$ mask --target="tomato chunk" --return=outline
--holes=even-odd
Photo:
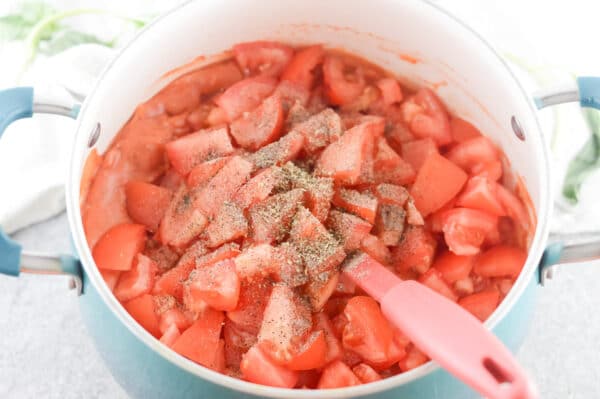
[[[160,338],[160,342],[161,342],[167,346],[172,347],[175,342],[180,336],[181,335],[179,329],[174,325],[170,325]]]
[[[412,132],[419,138],[425,138],[430,137],[439,145],[446,145],[452,141],[449,119],[446,111],[443,105],[434,92],[427,88],[418,90],[412,101],[416,110],[410,113],[406,121],[409,125]],[[410,100],[403,104],[404,108],[412,104]]]
[[[330,108],[328,108],[310,117],[309,118],[293,127],[294,131],[301,133],[305,138],[305,150],[309,153],[314,153],[320,149],[339,139],[343,132],[342,121],[338,114]]]
[[[221,157],[204,162],[194,167],[190,172],[187,178],[187,183],[188,187],[198,187],[205,183],[215,176],[218,171],[231,159],[228,155],[225,157]]]
[[[340,274],[337,270],[328,270],[317,274],[313,273],[305,287],[305,295],[307,296],[313,311],[320,311],[331,297],[337,288],[339,280]]]
[[[473,125],[469,122],[461,118],[457,117],[452,117],[450,120],[450,128],[452,133],[452,137],[455,141],[460,143],[475,138],[480,137],[481,135],[480,131]]]
[[[337,360],[328,365],[322,372],[317,388],[320,389],[324,389],[341,388],[351,386],[360,385],[361,382],[358,378],[346,364],[341,361]]]
[[[397,185],[386,183],[382,183],[374,187],[373,191],[378,200],[380,205],[386,204],[387,205],[396,205],[401,207],[405,206],[406,203],[409,198],[409,193],[404,187]]]
[[[182,247],[186,245],[202,232],[208,223],[208,220],[204,213],[193,204],[195,192],[187,189],[183,184],[175,194],[164,215],[159,228],[159,236],[162,243],[177,247]]]
[[[378,207],[375,224],[373,232],[377,235],[386,246],[395,246],[399,244],[405,227],[406,213],[404,209],[396,205],[382,204]]]
[[[433,139],[429,138],[419,140],[409,141],[402,144],[402,150],[401,154],[403,159],[404,159],[412,166],[415,171],[418,171],[426,160],[431,154],[439,154],[437,147]]]
[[[223,333],[225,356],[225,361],[227,366],[235,369],[239,368],[242,357],[256,342],[257,340],[256,334],[244,330],[228,319],[226,319],[223,328]]]
[[[516,278],[522,269],[527,259],[527,253],[523,250],[516,247],[505,245],[498,245],[482,253],[476,260],[473,270],[475,274],[484,277],[503,277],[508,276]]]
[[[379,262],[386,265],[390,263],[392,256],[390,251],[384,243],[376,236],[368,234],[362,240],[360,249],[375,259]]]
[[[377,199],[367,192],[362,193],[358,191],[349,189],[343,189],[343,188],[336,191],[332,200],[333,204],[368,221],[369,223],[374,224],[375,220],[378,203]]]
[[[483,322],[491,315],[498,305],[500,300],[500,295],[498,291],[494,290],[488,290],[463,297],[457,303]]]
[[[153,297],[149,294],[143,294],[122,304],[125,309],[144,329],[157,338],[161,336],[159,325],[159,318],[155,311],[155,306]]]
[[[458,255],[473,255],[478,253],[483,242],[487,234],[497,228],[497,217],[481,211],[465,208],[455,208],[445,213],[445,221],[442,229],[446,243],[451,251]]]
[[[272,283],[265,280],[258,280],[260,281],[242,282],[240,289],[240,294],[237,306],[235,310],[227,312],[227,317],[238,326],[246,331],[257,334],[261,327],[264,312],[270,297]]]
[[[131,181],[125,186],[127,212],[134,222],[145,225],[150,231],[156,231],[161,220],[170,202],[172,196],[171,191],[165,188],[151,184],[142,182]]]
[[[224,202],[213,221],[208,226],[205,231],[207,245],[210,247],[216,247],[233,240],[246,236],[248,229],[248,223],[243,212],[243,209],[231,202]]]
[[[372,225],[362,219],[351,214],[335,210],[332,210],[329,214],[326,225],[340,241],[348,253],[359,248],[363,239],[371,232]]]
[[[145,226],[137,224],[125,223],[114,226],[108,230],[100,239],[94,247],[92,253],[95,262],[99,269],[126,271],[131,269],[135,256],[143,250],[146,242],[146,231]]]
[[[181,335],[174,343],[172,347],[176,352],[197,363],[214,370],[219,371],[219,364],[217,355],[219,350],[220,341],[219,339],[221,332],[224,316],[222,312],[208,308],[189,328],[184,331]]]
[[[377,183],[391,183],[399,185],[405,185],[412,182],[415,177],[415,172],[412,166],[398,155],[389,145],[387,141],[384,137],[380,137],[377,142],[375,159],[374,160],[374,178]]]
[[[402,101],[403,97],[402,91],[398,81],[392,78],[382,78],[376,82],[376,86],[377,86],[381,93],[384,104],[388,106]]]
[[[243,115],[238,119],[232,122],[230,126],[231,133],[237,144],[244,148],[251,150],[256,150],[274,141],[278,138],[283,126],[283,119],[284,115],[281,100],[278,96],[271,96],[264,100],[262,104],[257,108]]]
[[[303,135],[295,131],[293,131],[283,136],[277,141],[263,147],[248,157],[248,158],[255,166],[257,168],[261,169],[276,165],[280,166],[293,159],[298,155],[303,148],[305,140]]]
[[[362,383],[374,382],[382,379],[381,375],[375,371],[372,367],[364,363],[361,363],[356,366],[352,368],[353,373],[355,374]]]
[[[355,66],[347,64],[342,58],[335,56],[326,56],[323,63],[323,76],[325,92],[330,103],[336,105],[341,105],[349,103],[356,99],[362,92],[365,86],[365,82],[361,66]],[[354,69],[349,72],[348,69]]]
[[[284,366],[276,364],[260,347],[255,345],[244,354],[240,366],[242,375],[245,380],[259,384],[284,388],[292,388],[296,385],[299,376],[297,371],[290,370]]]
[[[178,332],[186,329],[193,323],[183,312],[183,311],[176,306],[172,308],[167,310],[160,314],[159,330],[165,335],[171,326],[175,326],[178,330]]]
[[[414,183],[410,191],[416,206],[424,217],[439,209],[446,203],[452,199],[461,190],[467,179],[466,173],[453,163],[446,158],[438,154],[431,154],[422,165],[417,175]]]
[[[114,291],[114,289],[120,277],[123,272],[118,270],[99,269],[99,271],[108,287],[109,287],[111,291]]]
[[[458,298],[452,289],[444,280],[440,271],[434,268],[432,268],[419,277],[418,281],[431,289],[442,295],[455,302]]]
[[[226,259],[217,263],[197,269],[191,273],[189,278],[184,287],[184,300],[188,309],[192,309],[199,308],[195,304],[199,301],[207,304],[217,310],[229,311],[236,308],[239,297],[240,285],[240,281],[237,275],[234,262],[230,259]]]
[[[478,176],[486,178],[492,181],[499,181],[503,174],[503,170],[502,163],[497,160],[488,162],[478,163],[471,167],[470,172],[472,176]]]
[[[280,170],[275,167],[269,167],[253,177],[234,194],[232,198],[232,201],[244,210],[253,205],[266,199],[273,192],[274,188],[280,184],[282,180],[282,175]]]
[[[498,159],[498,150],[488,137],[481,136],[467,140],[454,146],[447,154],[448,159],[465,170],[469,170],[475,164],[493,161]]]
[[[436,241],[430,233],[422,227],[418,226],[412,226],[407,228],[398,246],[392,251],[392,256],[395,261],[395,266],[397,270],[402,270],[406,271],[411,269],[421,274],[429,270],[434,258],[436,247]]]
[[[245,112],[251,111],[261,104],[263,100],[273,93],[277,85],[277,79],[266,76],[256,76],[258,77],[247,78],[227,88],[224,93],[217,97],[214,101],[224,113],[228,121],[233,121],[240,117]]]
[[[230,141],[227,128],[221,127],[209,129],[190,134],[166,144],[165,149],[170,162],[175,170],[180,174],[185,176],[196,166],[215,157],[223,156],[231,154],[234,150]]]
[[[240,67],[245,74],[258,74],[272,76],[276,76],[280,74],[288,64],[292,58],[294,50],[290,47],[277,42],[259,41],[236,44],[233,48],[234,55],[237,62]]]
[[[322,368],[326,365],[327,344],[324,332],[321,330],[311,333],[307,339],[298,350],[298,353],[287,363],[287,367],[292,370],[306,370]]]
[[[300,85],[306,89],[311,91],[314,80],[314,71],[316,67],[322,63],[324,56],[324,52],[321,45],[315,45],[297,51],[281,75],[281,80],[295,83]]]
[[[305,205],[320,222],[324,222],[330,209],[332,200],[334,193],[334,184],[333,179],[312,176],[312,175],[290,162],[283,166],[282,170],[285,181],[293,188],[305,190],[306,194],[305,199]]]
[[[437,256],[435,260],[433,267],[441,273],[445,281],[452,284],[460,280],[466,279],[470,274],[474,264],[475,256],[467,256],[457,255],[449,251]]]
[[[497,187],[497,183],[489,180],[487,178],[475,176],[469,179],[463,191],[457,199],[456,204],[458,206],[480,210],[496,216],[504,216],[506,213],[498,197]]]
[[[156,274],[158,270],[157,266],[152,260],[140,253],[137,256],[134,267],[121,275],[117,284],[114,290],[114,294],[120,301],[125,302],[130,300],[138,296],[149,293],[153,287]]]
[[[406,357],[399,361],[398,365],[401,371],[405,372],[411,370],[420,366],[424,364],[430,359],[418,349],[413,346],[408,351]]]
[[[286,236],[290,228],[292,221],[297,209],[302,203],[305,195],[303,190],[299,189],[295,189],[290,191],[272,196],[261,202],[252,206],[249,210],[249,218],[251,230],[251,236],[255,243],[269,243],[278,242]]]

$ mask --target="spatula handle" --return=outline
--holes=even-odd
[[[491,332],[484,328],[479,320],[453,302],[415,281],[404,281],[389,290],[380,300],[382,310],[386,317],[402,331],[420,349],[447,370],[482,394],[491,399],[531,399],[537,397],[529,384],[525,373],[508,350]]]

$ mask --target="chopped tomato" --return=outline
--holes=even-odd
[[[359,385],[362,383],[358,378],[346,364],[339,360],[336,360],[323,369],[317,388],[320,389],[324,389],[341,388],[351,386]]]
[[[359,248],[363,239],[368,235],[372,227],[372,225],[362,219],[351,214],[335,210],[332,210],[329,214],[326,225],[340,241],[348,253]]]
[[[282,177],[280,172],[277,168],[269,167],[253,177],[233,195],[232,200],[235,203],[242,209],[246,209],[251,206],[266,199],[272,192],[276,186],[280,184]]]
[[[174,343],[172,347],[175,351],[193,361],[214,370],[219,371],[219,359],[217,355],[219,350],[220,342],[219,338],[221,333],[222,325],[224,317],[222,312],[207,308],[199,318],[190,327],[186,329]]]
[[[332,177],[341,184],[347,184],[351,185],[359,182],[364,165],[370,162],[373,153],[368,151],[373,148],[373,139],[383,133],[383,120],[360,124],[347,131],[336,141],[328,145],[321,154],[316,165],[316,174],[321,176]]]
[[[487,162],[475,164],[471,167],[470,172],[472,176],[478,176],[486,178],[492,181],[499,181],[503,174],[503,170],[502,163],[497,160]]]
[[[137,254],[143,251],[146,241],[146,231],[145,226],[137,224],[125,223],[114,226],[110,229],[102,236],[93,249],[92,254],[97,267],[101,269],[125,271],[132,269],[134,259]]]
[[[177,190],[185,180],[175,169],[169,168],[165,173],[159,180],[159,185],[173,192]]]
[[[401,371],[405,372],[411,370],[420,366],[424,364],[429,360],[428,357],[419,350],[413,346],[407,351],[407,356],[400,360],[398,364]]]
[[[172,194],[171,191],[165,188],[151,184],[142,182],[130,181],[125,185],[127,212],[133,221],[145,225],[150,231],[156,231],[161,220],[170,202]]]
[[[329,363],[333,361],[341,358],[343,350],[342,345],[334,333],[333,327],[330,320],[324,312],[320,312],[313,315],[313,322],[315,330],[322,330],[327,344],[327,350],[325,358],[326,363]]]
[[[216,157],[228,155],[234,151],[226,127],[220,127],[200,131],[182,137],[166,144],[165,149],[170,162],[175,170],[180,174],[185,176],[196,166],[204,162]]]
[[[178,78],[174,82],[178,87],[188,85],[196,86],[201,94],[209,94],[235,83],[242,77],[238,68],[233,61],[224,62],[210,65],[197,69]]]
[[[109,287],[111,291],[114,291],[114,289],[118,281],[118,280],[123,272],[118,270],[99,269],[99,271],[108,287]]]
[[[263,314],[270,296],[271,290],[271,282],[263,280],[255,282],[242,282],[240,289],[240,294],[237,306],[235,310],[227,312],[227,317],[238,326],[246,331],[257,334],[260,330],[263,318]]]
[[[500,300],[500,295],[498,291],[494,290],[488,290],[463,297],[457,303],[480,320],[484,321],[491,315],[498,305]]]
[[[180,336],[181,335],[179,330],[176,325],[169,325],[169,327],[164,331],[162,336],[160,337],[160,341],[164,344],[169,347],[172,347],[175,342]]]
[[[300,85],[289,81],[281,81],[275,90],[274,95],[280,98],[282,106],[283,112],[289,114],[289,110],[295,105],[306,106],[310,98],[311,93],[309,89],[307,89]]]
[[[503,277],[508,276],[516,278],[522,269],[527,259],[527,253],[523,250],[514,246],[502,245],[498,245],[484,252],[476,259],[473,271],[476,274],[483,277]]]
[[[223,334],[226,366],[238,368],[242,359],[243,354],[245,353],[256,343],[257,339],[256,334],[246,331],[239,327],[234,323],[227,319],[226,320],[223,329]]]
[[[245,113],[251,111],[262,103],[264,99],[273,93],[277,85],[277,79],[266,76],[257,76],[242,80],[231,86],[223,93],[214,100],[215,102],[225,114],[228,121],[234,121]]]
[[[461,118],[457,117],[452,117],[450,120],[450,128],[452,133],[452,137],[455,141],[460,143],[475,138],[480,137],[481,135],[480,131],[473,125],[469,122]]]
[[[455,292],[461,297],[472,294],[474,291],[474,284],[472,278],[468,277],[455,281],[453,287]]]
[[[320,222],[324,222],[329,212],[331,205],[331,201],[334,194],[334,184],[333,179],[312,176],[311,174],[291,163],[288,163],[283,166],[282,170],[286,184],[288,184],[293,188],[305,190],[306,194],[305,199],[305,205]]]
[[[205,303],[217,310],[230,311],[236,308],[239,296],[240,286],[240,281],[235,271],[235,264],[230,258],[217,263],[197,269],[191,273],[190,277],[184,287],[184,301],[188,309],[194,309],[198,307],[194,305],[198,301]]]
[[[399,244],[404,229],[406,216],[404,209],[396,205],[382,204],[377,208],[377,215],[373,231],[381,240],[386,246],[395,246]]]
[[[472,255],[467,256],[457,255],[449,251],[437,256],[434,262],[433,267],[441,273],[445,281],[451,284],[455,283],[457,281],[468,278],[471,272],[476,257]]]
[[[305,293],[314,311],[318,311],[322,309],[325,304],[336,290],[338,284],[340,273],[336,271],[326,271],[311,277],[305,288]]]
[[[403,98],[402,90],[397,80],[392,78],[382,78],[376,82],[376,86],[377,86],[381,93],[384,104],[388,106],[392,104],[401,102]]]
[[[467,208],[454,208],[444,214],[445,219],[442,230],[443,230],[445,241],[451,251],[458,255],[473,255],[478,253],[483,242],[487,234],[497,228],[497,217],[481,211]]]
[[[458,299],[456,295],[452,289],[444,280],[440,271],[434,268],[429,269],[429,270],[419,277],[418,281],[422,284],[453,301],[455,301]]]
[[[364,363],[360,363],[352,368],[353,372],[363,384],[378,381],[382,379],[381,375],[375,371],[372,367]]]
[[[153,297],[149,294],[144,294],[142,295],[123,303],[125,309],[144,329],[157,338],[161,336],[159,325],[159,318],[155,311],[155,306]]]
[[[309,153],[314,153],[340,138],[343,132],[342,122],[339,115],[333,109],[328,108],[310,117],[309,118],[293,127],[293,130],[302,134],[305,138],[305,150]]]
[[[354,190],[342,188],[336,191],[332,200],[333,204],[362,218],[373,224],[375,220],[378,203],[377,198],[374,197],[367,192],[364,193]]]
[[[456,145],[446,154],[447,158],[455,164],[468,171],[475,164],[493,161],[498,159],[498,150],[491,140],[483,136],[473,138]]]
[[[257,168],[261,169],[277,165],[278,166],[282,165],[296,157],[304,147],[305,140],[303,135],[295,131],[292,131],[282,137],[277,141],[263,147],[248,157],[248,158],[255,166]]]
[[[395,262],[395,266],[397,270],[402,270],[406,271],[411,269],[421,274],[429,270],[434,258],[436,247],[436,241],[432,235],[422,227],[418,226],[411,226],[406,229],[399,244],[392,252],[392,256]]]
[[[90,187],[94,178],[95,177],[102,162],[102,156],[98,154],[97,148],[93,148],[88,155],[85,161],[83,169],[82,174],[80,185],[80,204],[83,205],[87,196]]]
[[[162,243],[177,247],[184,247],[204,230],[204,228],[208,223],[208,219],[201,210],[194,206],[194,192],[189,190],[183,184],[175,194],[164,215],[159,228],[159,236]]]
[[[414,98],[403,103],[403,111],[405,115],[405,120],[409,125],[412,132],[419,138],[424,138],[431,137],[439,146],[448,144],[452,141],[452,137],[447,113],[443,105],[434,92],[429,89],[426,88],[418,90]],[[407,107],[412,107],[415,109],[408,112]]]
[[[459,193],[467,179],[466,173],[446,158],[438,154],[431,154],[425,161],[419,170],[414,183],[410,191],[417,208],[424,217],[437,210]]]
[[[392,256],[389,249],[387,247],[378,237],[370,234],[368,234],[362,240],[360,249],[379,262],[386,265],[390,263]]]
[[[243,356],[240,366],[243,378],[248,381],[259,384],[283,388],[292,388],[296,385],[299,376],[298,372],[289,369],[276,363],[262,350],[260,345],[255,345],[248,350]]]
[[[287,363],[291,360],[301,344],[310,331],[312,325],[310,308],[294,293],[291,288],[285,285],[275,285],[272,290],[265,310],[260,330],[258,336],[258,342],[264,344],[263,349],[267,353],[276,361],[283,364]]]
[[[480,210],[496,216],[504,216],[506,212],[499,199],[497,188],[498,184],[483,177],[474,176],[469,179],[462,192],[458,197],[456,202],[456,206]]]
[[[417,140],[409,141],[402,144],[402,150],[401,154],[403,159],[404,159],[412,166],[414,170],[418,172],[422,165],[431,154],[439,154],[437,147],[433,139],[428,138]]]
[[[290,191],[272,196],[252,206],[249,210],[249,219],[251,231],[251,236],[255,243],[271,243],[278,242],[283,239],[288,232],[297,209],[302,203],[305,195],[303,190],[299,189],[295,189]]]
[[[409,197],[408,191],[402,186],[385,183],[381,183],[374,187],[374,193],[378,200],[380,205],[386,204],[387,205],[396,205],[402,207],[404,206]]]
[[[175,306],[160,314],[160,318],[159,327],[161,333],[166,334],[170,327],[174,326],[180,331],[187,329],[191,325],[191,321],[183,312],[183,311],[176,306]]]
[[[204,162],[194,167],[190,172],[187,178],[187,183],[188,187],[198,187],[202,185],[214,177],[219,170],[232,158],[228,156],[224,156],[226,157],[221,157]]]
[[[295,83],[300,85],[306,89],[311,91],[314,80],[314,71],[317,66],[322,63],[324,56],[324,52],[321,45],[315,45],[300,50],[295,53],[291,61],[284,70],[281,76],[281,80]]]
[[[374,159],[373,170],[375,181],[379,183],[391,183],[399,185],[405,185],[411,183],[415,177],[415,172],[412,166],[398,155],[389,145],[387,141],[384,137],[378,139],[376,147],[376,154]]]
[[[497,185],[497,189],[498,197],[508,216],[513,219],[514,222],[526,227],[529,226],[529,218],[524,206],[517,196],[503,186]]]
[[[277,252],[276,248],[268,244],[258,244],[245,249],[235,260],[236,272],[240,278],[250,280],[257,278],[263,278],[274,272],[276,268],[277,256]]]
[[[348,324],[345,326],[342,339],[344,347],[350,349],[355,352],[368,364],[374,366],[387,362],[389,349],[393,336],[393,330],[383,315],[376,301],[370,297],[364,296],[355,296],[349,300],[344,310],[344,314],[348,320]]]
[[[251,42],[241,43],[233,46],[233,50],[236,61],[245,74],[258,74],[272,76],[277,76],[286,68],[293,56],[293,48],[276,42],[262,41]]]
[[[288,242],[283,242],[277,249],[274,255],[276,259],[273,263],[274,267],[271,276],[276,282],[282,282],[291,287],[297,287],[306,284],[309,278],[305,271],[304,263],[300,254],[296,249],[294,245]]]
[[[326,363],[327,344],[324,332],[321,330],[311,333],[307,339],[298,350],[298,351],[286,365],[290,370],[305,370],[316,369],[324,367]]]
[[[349,103],[356,99],[362,92],[365,86],[362,68],[358,66],[347,65],[342,58],[335,56],[326,56],[323,65],[323,76],[325,92],[330,103],[336,105],[341,105]]]
[[[125,302],[141,295],[149,293],[152,289],[154,284],[156,274],[158,270],[156,265],[152,260],[138,252],[136,260],[132,269],[123,273],[120,277],[114,291],[116,298],[123,302]]]
[[[206,237],[207,246],[214,248],[223,244],[246,236],[248,228],[248,224],[242,208],[231,202],[224,202],[220,209],[217,213],[213,221],[209,224],[204,233]]]
[[[260,106],[253,110],[243,115],[231,123],[230,128],[231,134],[239,146],[251,150],[256,150],[267,144],[271,143],[277,139],[283,126],[283,119],[284,115],[281,100],[278,96],[271,96],[264,100]]]

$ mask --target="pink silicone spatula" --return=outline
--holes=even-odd
[[[453,302],[417,282],[408,280],[404,281],[365,253],[360,253],[346,263],[342,272],[381,304],[382,313],[397,327],[421,350],[440,365],[458,378],[489,399],[532,399],[537,397],[523,370],[506,347],[472,315]]]

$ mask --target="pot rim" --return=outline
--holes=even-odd
[[[206,381],[243,393],[271,398],[297,399],[302,398],[320,399],[349,398],[372,394],[398,387],[426,376],[441,367],[432,361],[407,372],[372,383],[351,387],[323,390],[302,390],[271,387],[252,383],[222,374],[195,363],[162,344],[138,324],[125,310],[105,284],[94,262],[84,234],[79,204],[79,171],[74,168],[79,141],[75,139],[72,151],[69,175],[66,185],[66,200],[68,217],[74,243],[90,282],[95,288],[102,300],[135,337],[170,363]],[[457,23],[481,42],[508,72],[508,76],[527,100],[528,107],[537,128],[535,133],[540,136],[543,143],[542,154],[545,167],[541,169],[539,178],[541,198],[538,210],[536,231],[523,269],[513,287],[497,309],[483,325],[491,331],[507,314],[523,293],[538,267],[538,263],[548,236],[551,197],[548,148],[544,141],[541,128],[531,96],[524,88],[500,53],[484,38],[466,23],[430,0],[421,0],[434,12],[438,12]],[[166,12],[139,32],[115,57],[106,67],[96,82],[91,93],[82,106],[77,123],[76,137],[84,133],[81,128],[87,105],[111,68],[120,59],[122,54],[152,27],[193,2],[188,0]]]

